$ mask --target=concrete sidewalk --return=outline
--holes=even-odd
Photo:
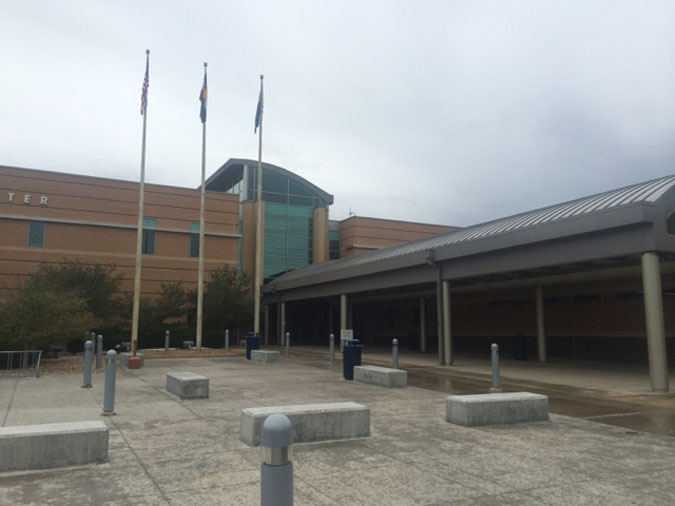
[[[118,373],[116,417],[101,417],[102,378],[96,376],[93,390],[81,389],[81,375],[71,375],[0,379],[0,419],[4,426],[103,419],[110,428],[110,463],[57,470],[0,474],[0,505],[259,505],[260,450],[249,448],[238,440],[240,409],[247,407],[323,402],[356,401],[371,407],[371,438],[342,442],[294,446],[296,505],[570,505],[675,504],[675,438],[651,435],[556,415],[548,422],[509,427],[465,428],[449,424],[443,419],[445,394],[412,387],[394,390],[346,381],[334,370],[309,367],[291,356],[273,364],[251,363],[240,357],[226,358],[172,359],[147,359],[145,369]],[[190,371],[210,377],[210,399],[182,401],[164,391],[165,374],[169,371]]]

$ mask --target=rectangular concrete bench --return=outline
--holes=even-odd
[[[543,395],[525,392],[514,392],[512,393],[498,393],[451,396],[446,397],[446,421],[456,424],[466,426],[503,425],[532,422],[545,421],[549,420],[548,403],[548,397]]]
[[[407,371],[395,369],[376,366],[354,366],[354,380],[359,382],[373,384],[390,388],[401,388],[407,386]]]
[[[258,362],[269,363],[276,362],[279,358],[279,352],[275,351],[257,350],[251,350],[251,359]]]
[[[166,375],[166,390],[176,395],[182,399],[191,399],[208,398],[209,390],[209,379],[203,376],[190,372],[171,372]]]
[[[79,422],[4,427],[0,427],[0,472],[19,470],[40,469],[105,462],[108,457],[108,444],[109,430],[103,421],[86,421]]]
[[[294,443],[348,439],[370,436],[370,411],[368,406],[351,402],[336,403],[297,405],[243,409],[241,414],[240,431],[240,440],[250,446],[259,446],[261,429],[264,421],[268,416],[274,413],[284,413],[292,422]]]
[[[124,352],[120,354],[119,355],[120,363],[123,368],[128,369],[128,359],[134,355],[130,352]],[[141,353],[137,353],[137,357],[140,358],[141,362],[141,367],[145,366],[144,365],[144,355]]]

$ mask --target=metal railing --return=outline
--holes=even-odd
[[[23,351],[0,351],[0,377],[7,376],[29,376],[35,374],[36,377],[39,377],[39,369],[42,350],[25,350]]]

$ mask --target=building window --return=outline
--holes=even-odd
[[[149,255],[154,255],[155,253],[156,234],[154,230],[145,230],[145,227],[156,227],[156,218],[144,218],[143,223],[144,227],[142,239],[142,254]]]
[[[340,235],[340,230],[329,230],[329,260],[339,259]]]
[[[28,245],[29,247],[44,248],[45,223],[44,222],[29,222]]]
[[[195,258],[199,258],[199,234],[200,224],[197,222],[193,222],[191,225],[191,231],[194,232],[190,234],[190,257]]]
[[[675,235],[675,212],[668,217],[667,222],[667,233],[671,235]]]

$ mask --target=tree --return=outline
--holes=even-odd
[[[253,316],[253,306],[252,285],[250,277],[245,274],[240,277],[238,271],[227,264],[223,264],[211,271],[209,279],[205,284],[203,308],[204,312],[204,320],[206,328],[216,328],[222,332],[227,328],[237,326],[249,322]]]
[[[79,261],[70,261],[60,264],[42,264],[37,272],[30,277],[25,288],[30,292],[49,292],[65,299],[76,299],[84,301],[87,311],[95,317],[98,325],[116,324],[121,314],[122,300],[115,296],[120,290],[122,276],[117,273],[115,265],[89,264]]]
[[[185,316],[187,310],[186,306],[187,298],[185,291],[181,285],[177,283],[163,283],[160,289],[160,293],[154,297],[141,297],[139,308],[139,335],[147,337],[161,333],[164,324],[170,319],[181,318]],[[133,298],[130,294],[127,298],[125,313],[131,317],[133,309]]]
[[[5,349],[41,349],[46,350],[52,345],[58,345],[65,346],[69,339],[82,336],[94,326],[96,320],[92,314],[87,311],[87,305],[85,299],[73,298],[64,298],[46,291],[24,290],[17,293],[3,303],[0,307],[0,342]]]

